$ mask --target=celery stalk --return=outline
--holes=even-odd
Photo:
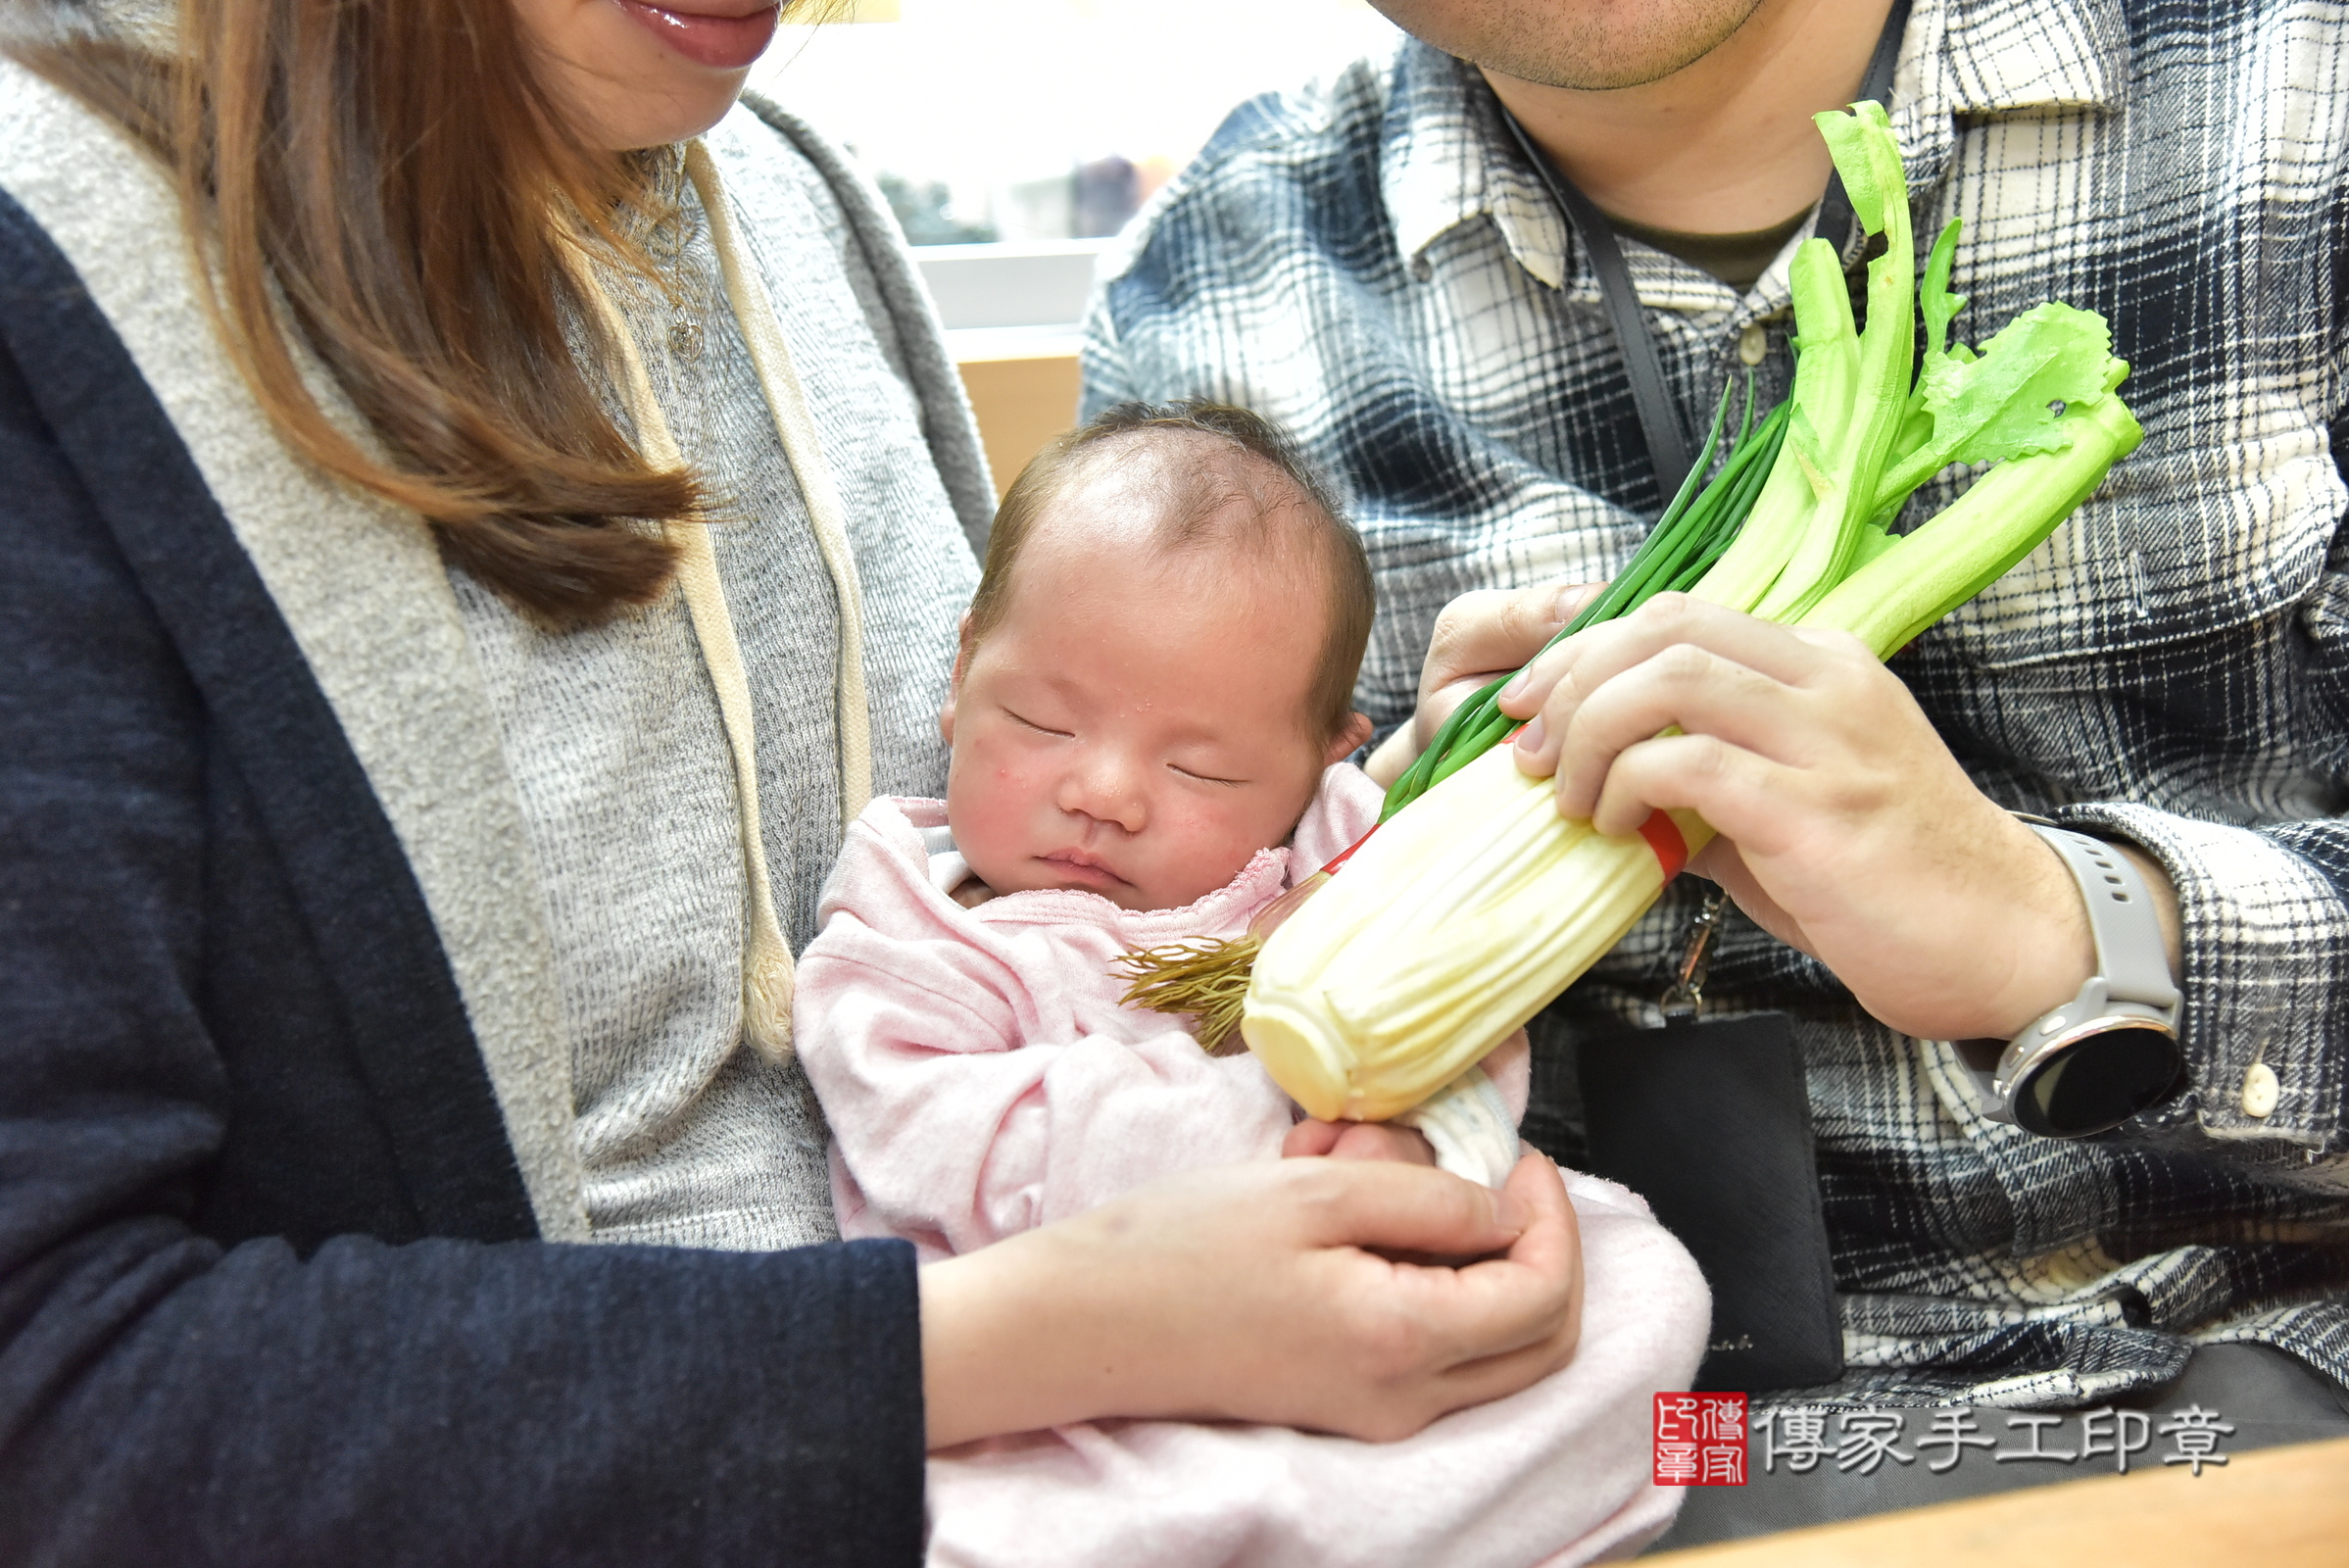
[[[1850,389],[1839,422],[1822,427],[1835,432],[1821,466],[1826,484],[1809,527],[1783,574],[1756,607],[1756,614],[1787,620],[1804,611],[1844,575],[1877,510],[1877,483],[1905,416],[1915,358],[1915,281],[1914,243],[1899,149],[1883,106],[1867,101],[1848,114],[1815,116],[1852,199],[1853,211],[1869,233],[1883,235],[1886,249],[1868,268],[1868,321],[1849,351]],[[1829,296],[1828,331],[1849,334],[1851,318],[1838,260],[1825,242],[1814,241],[1815,253],[1833,274],[1818,291]],[[1803,299],[1797,298],[1799,344],[1807,358],[1810,328],[1799,317]]]
[[[1803,615],[1798,624],[1845,630],[1859,636],[1884,660],[1954,609],[1970,600],[2030,553],[2093,493],[2112,464],[2135,449],[2144,432],[2121,398],[2109,395],[2068,407],[2057,425],[2069,441],[2060,450],[2011,458],[1981,477],[1953,504],[1836,585]],[[2117,360],[2109,362],[2116,373],[2127,368]]]

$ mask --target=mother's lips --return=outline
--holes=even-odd
[[[779,6],[770,3],[737,15],[670,5],[653,5],[641,0],[615,0],[622,11],[678,53],[700,65],[720,70],[742,70],[754,63],[770,43],[779,18]],[[723,5],[726,0],[697,0],[697,4]]]

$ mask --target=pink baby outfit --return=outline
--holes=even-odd
[[[937,884],[925,831],[944,827],[943,802],[877,799],[851,828],[798,976],[793,1038],[833,1131],[833,1188],[843,1236],[902,1236],[933,1261],[1090,1208],[1163,1175],[1232,1161],[1275,1157],[1297,1112],[1248,1054],[1211,1058],[1169,1017],[1122,1006],[1110,963],[1119,954],[1189,937],[1238,935],[1256,910],[1351,843],[1375,819],[1380,792],[1356,768],[1331,768],[1290,846],[1260,851],[1231,884],[1181,909],[1127,911],[1087,891],[1015,892],[964,909]],[[1580,1347],[1570,1367],[1514,1396],[1444,1417],[1409,1440],[1381,1446],[1280,1428],[1117,1420],[970,1445],[930,1460],[930,1564],[983,1568],[1340,1565],[1344,1568],[1492,1568],[1573,1563],[1634,1550],[1669,1523],[1680,1494],[1648,1484],[1651,1395],[1686,1388],[1702,1349],[1710,1301],[1689,1257],[1624,1189],[1569,1173],[1588,1277]],[[1527,1066],[1521,1040],[1487,1063],[1515,1113],[1523,1112]]]

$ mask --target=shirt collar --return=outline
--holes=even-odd
[[[1940,0],[1918,9],[1933,12],[1947,111],[1960,114],[1993,114],[2039,108],[2113,108],[2126,95],[2129,65],[2128,30],[2121,0]],[[1918,18],[1912,18],[1911,37],[1919,33]]]
[[[1955,146],[1953,116],[2007,113],[2046,107],[2114,108],[2127,93],[2128,31],[2120,0],[1915,0],[1894,77],[1894,127],[1904,146],[1911,189],[1923,191],[1940,183]],[[1475,219],[1490,219],[1520,267],[1547,286],[1575,291],[1590,286],[1562,217],[1513,143],[1492,95],[1473,67],[1410,38],[1403,40],[1392,71],[1381,165],[1382,192],[1400,254],[1417,275],[1427,272],[1425,254],[1443,235]],[[1677,303],[1651,295],[1648,276],[1635,278],[1642,298],[1654,306]],[[1685,268],[1653,271],[1659,284]]]
[[[1537,176],[1527,168],[1499,117],[1497,104],[1474,68],[1412,38],[1400,44],[1393,72],[1381,161],[1382,193],[1401,256],[1415,272],[1425,274],[1425,252],[1450,230],[1481,217],[1493,220],[1520,265],[1550,288],[1564,287],[1568,268],[1568,229]]]

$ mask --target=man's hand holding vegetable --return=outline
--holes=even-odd
[[[1898,678],[1849,635],[1787,627],[1682,596],[1663,596],[1622,620],[1593,626],[1541,656],[1500,707],[1529,725],[1514,744],[1519,767],[1533,776],[1556,775],[1559,809],[1613,833],[1632,832],[1652,808],[1693,808],[1722,835],[1692,858],[1691,869],[1722,884],[1756,924],[1823,961],[1882,1022],[1921,1038],[2005,1037],[2077,992],[2095,962],[2078,886],[2046,846],[1975,787]],[[1426,737],[1466,693],[1522,664],[1578,610],[1588,590],[1543,587],[1464,595],[1445,612],[1430,653],[1417,723],[1397,735]],[[2175,897],[2157,862],[2130,852],[2159,904],[2174,971],[2179,959]],[[1397,772],[1416,743],[1384,758]]]
[[[1393,743],[1375,760],[1392,777],[1379,829],[1324,869],[1251,951],[1241,1031],[1277,1081],[1315,1116],[1384,1119],[1411,1111],[1475,1064],[1478,1046],[1519,1025],[1612,948],[1679,871],[1724,832],[1737,848],[1705,859],[1763,927],[1823,959],[1882,1022],[1916,1036],[1961,1040],[2012,1035],[2092,990],[2100,956],[2080,882],[2046,844],[1977,791],[1903,687],[1879,663],[2031,554],[2141,440],[2103,318],[2057,302],[2032,305],[1973,349],[1949,331],[1967,301],[1948,288],[1963,224],[1949,221],[1919,271],[1901,153],[1881,104],[1814,117],[1859,220],[1885,247],[1867,270],[1867,324],[1859,325],[1835,248],[1813,237],[1792,254],[1797,368],[1788,398],[1757,421],[1753,396],[1719,466],[1734,395],[1725,391],[1702,454],[1638,552],[1556,636],[1510,636],[1543,618],[1542,598],[1486,597],[1497,625],[1467,640],[1539,658],[1459,705],[1406,767]],[[1912,492],[1953,464],[1979,470],[1959,498],[1929,518],[1899,526]],[[1422,691],[1450,687],[1441,634]],[[1514,730],[1515,767],[1492,750]],[[1555,771],[1554,793],[1526,786]]]

